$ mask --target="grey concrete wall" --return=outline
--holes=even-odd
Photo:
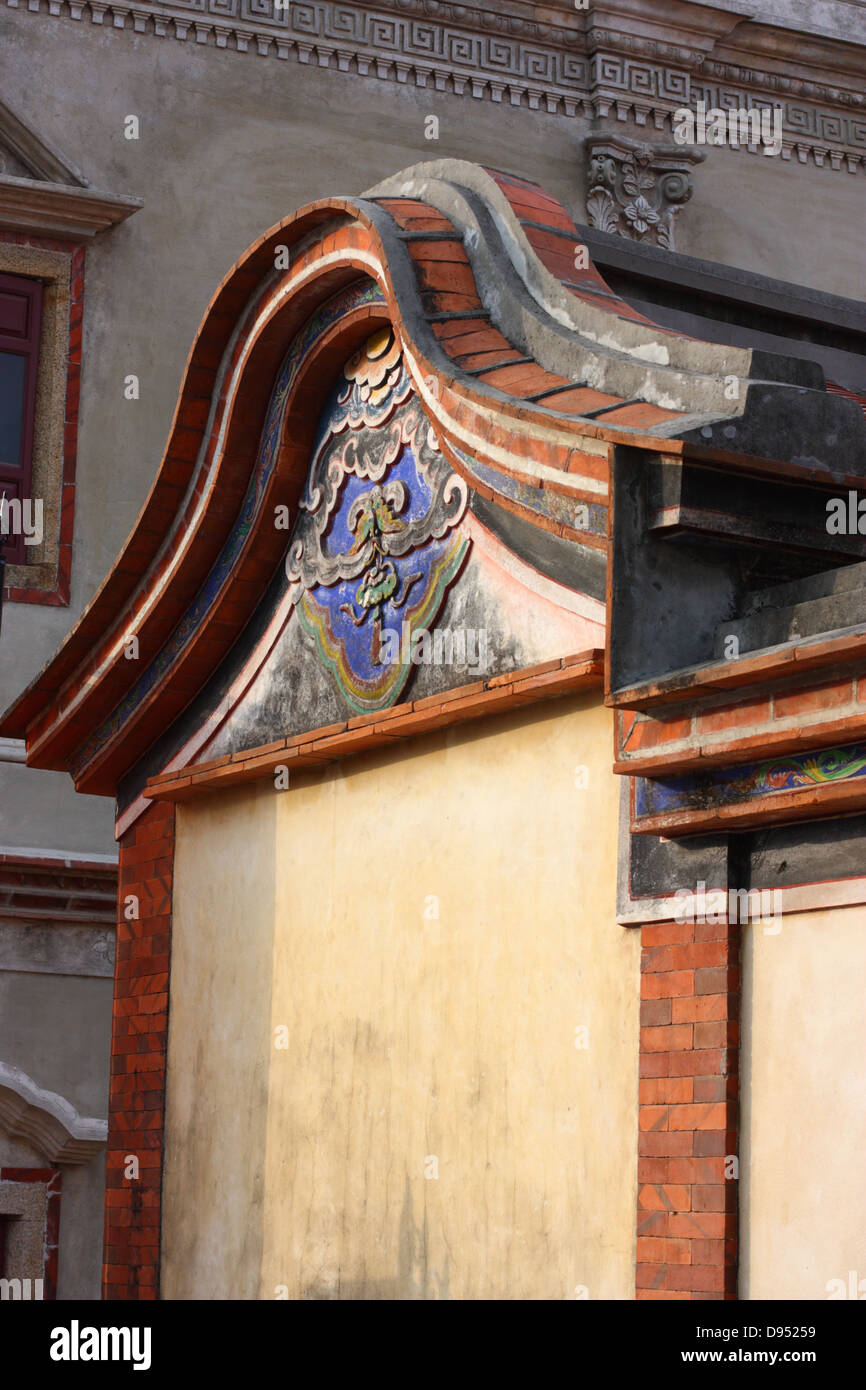
[[[0,1060],[23,1071],[41,1088],[59,1093],[85,1117],[104,1118],[107,1114],[112,986],[111,979],[2,970],[0,974]]]
[[[23,764],[0,762],[0,846],[53,849],[80,853],[116,854],[117,848],[114,839],[114,801],[110,798],[78,795],[68,774],[30,768]],[[6,619],[14,610],[11,604],[4,614],[4,631],[0,643],[4,652],[8,652],[13,671],[19,671],[18,650],[27,646],[26,633],[20,630],[17,643],[6,631]],[[21,605],[32,613],[63,611],[36,609],[30,605]],[[38,626],[39,618],[34,618],[34,626]]]
[[[101,1285],[105,1187],[105,1153],[99,1153],[85,1165],[63,1166],[57,1296],[58,1300],[101,1300]]]

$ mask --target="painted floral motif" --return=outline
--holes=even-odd
[[[387,648],[405,650],[405,636],[431,624],[463,562],[470,543],[455,530],[466,510],[468,488],[439,451],[431,427],[411,389],[399,346],[390,328],[374,335],[348,362],[324,412],[314,456],[286,560],[286,572],[301,623],[314,640],[320,657],[348,705],[359,713],[386,707],[396,701],[413,668],[410,663],[384,659],[385,635],[391,636]]]

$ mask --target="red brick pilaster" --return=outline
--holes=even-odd
[[[698,922],[649,924],[642,927],[638,1195],[636,1266],[637,1299],[712,1300],[736,1299],[738,1181],[727,1173],[736,1172],[738,1104],[739,926]]]
[[[163,1143],[174,834],[174,806],[155,803],[120,841],[117,950],[113,1016],[103,1276],[104,1299],[155,1299],[158,1295],[160,1212]],[[136,1159],[138,1176],[126,1176],[134,1170]]]

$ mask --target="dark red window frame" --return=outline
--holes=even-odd
[[[26,361],[20,452],[17,460],[0,459],[0,495],[23,500],[32,496],[33,450],[43,285],[39,280],[2,273],[0,277],[0,296],[11,296],[24,304],[24,328],[16,327],[9,317],[4,318],[0,298],[0,352],[10,352],[24,357]],[[0,542],[3,558],[9,563],[25,564],[27,557],[23,534],[3,534],[0,528]]]

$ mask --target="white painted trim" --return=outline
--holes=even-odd
[[[2,737],[0,741],[0,762],[21,763],[26,763],[26,744],[24,740]]]

